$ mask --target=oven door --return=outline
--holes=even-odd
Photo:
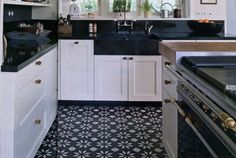
[[[178,88],[177,87],[178,93],[178,101],[173,103],[178,107],[180,114],[178,117],[178,152],[179,158],[235,158],[235,156],[228,150],[226,146],[217,136],[211,129],[211,128],[206,122],[206,121],[201,118],[201,114],[192,107],[196,107],[195,103],[191,101],[191,99],[182,89]]]

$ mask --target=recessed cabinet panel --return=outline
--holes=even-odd
[[[132,101],[161,101],[161,57],[159,56],[137,56],[130,58],[129,63],[129,100]]]
[[[95,55],[95,100],[113,100],[136,101],[161,101],[161,56],[119,56],[99,55]]]
[[[127,100],[127,60],[125,60],[120,56],[96,56],[95,59],[95,99],[98,100]]]
[[[94,80],[93,76],[94,72],[93,41],[87,40],[81,40],[77,41],[71,40],[62,40],[60,43],[60,54],[61,52],[60,59],[60,80],[61,78],[60,85],[61,89],[60,90],[60,94],[61,100],[93,100],[94,98]]]
[[[163,143],[168,154],[171,158],[177,158],[177,141],[178,125],[177,121],[178,115],[177,109],[174,104],[164,102],[165,99],[171,99],[171,98],[164,89],[163,91],[163,95],[162,108],[163,122],[162,126],[163,134]]]

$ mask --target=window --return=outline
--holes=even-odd
[[[113,12],[118,12],[122,9],[120,9],[120,4],[121,6],[123,2],[124,4],[125,2],[126,1],[126,5],[127,6],[126,9],[128,11],[132,11],[130,12],[135,11],[137,11],[137,0],[116,0],[109,0],[109,11],[111,12],[115,11]]]
[[[98,3],[97,1],[99,0],[76,0],[75,2],[79,7],[81,12],[96,12],[98,8]]]

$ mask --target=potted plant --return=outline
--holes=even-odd
[[[131,8],[131,0],[114,0],[113,2],[112,11],[115,12],[122,12],[127,11],[125,12],[130,12]]]
[[[152,3],[149,2],[149,0],[145,0],[141,6],[140,7],[144,12],[144,17],[147,18],[150,16],[151,12],[153,6]]]

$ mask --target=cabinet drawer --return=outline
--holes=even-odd
[[[22,88],[31,80],[38,74],[42,71],[44,70],[46,62],[44,58],[45,57],[42,57],[40,58],[29,65],[25,68],[18,72],[16,78],[16,92],[20,90]]]
[[[21,125],[16,128],[14,137],[15,139],[15,157],[20,158],[27,158],[31,156],[33,151],[36,147],[36,145],[38,145],[37,141],[41,138],[44,131],[46,121],[45,117],[46,118],[44,107],[44,102],[42,99],[42,101],[37,104],[37,105],[30,114]]]
[[[16,126],[21,126],[27,117],[29,116],[33,109],[44,95],[46,87],[46,83],[45,75],[44,71],[35,77],[24,87],[19,91],[17,92],[16,97],[16,111],[15,120]]]
[[[169,95],[173,98],[178,99],[176,98],[177,96],[177,89],[176,91],[177,82],[170,77],[167,73],[163,73],[163,76],[162,83],[163,81],[162,85],[163,83],[163,88],[168,94]]]

